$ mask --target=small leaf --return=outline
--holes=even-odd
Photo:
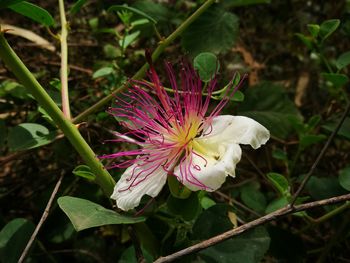
[[[182,46],[193,55],[196,55],[202,52],[212,52],[216,54],[226,51],[234,45],[238,35],[238,17],[232,13],[226,11],[218,6],[214,6],[206,11],[188,27],[182,35]]]
[[[174,215],[181,216],[184,220],[188,221],[192,220],[200,213],[201,209],[198,198],[197,193],[192,192],[189,198],[185,199],[182,199],[176,198],[171,195],[170,194],[167,200],[167,206],[170,212],[174,214]]]
[[[344,194],[347,192],[340,186],[338,179],[335,177],[320,177],[312,176],[309,180],[306,185],[306,188],[309,193],[315,200],[319,200],[328,198]]]
[[[350,64],[350,51],[349,51],[347,52],[346,52],[340,55],[336,61],[336,67],[340,70],[346,67]]]
[[[260,226],[238,236],[232,238],[226,241],[216,245],[208,248],[199,253],[199,255],[203,260],[205,262],[236,263],[258,263],[262,260],[270,245],[270,238],[268,233],[265,228]]]
[[[55,131],[50,132],[45,126],[34,123],[23,123],[15,127],[10,128],[8,138],[8,145],[11,151],[25,150],[34,148],[42,146],[47,144],[53,141],[57,134],[57,132]]]
[[[269,203],[267,207],[266,208],[265,213],[268,214],[273,212],[281,208],[285,207],[289,203],[286,197],[284,196],[283,196],[276,199]]]
[[[206,196],[205,196],[200,199],[200,203],[203,209],[207,209],[215,205],[216,203],[215,201],[210,198]]]
[[[268,178],[273,184],[281,194],[281,195],[286,197],[290,196],[290,191],[289,184],[287,180],[283,175],[276,173],[268,173],[267,176]]]
[[[42,24],[45,26],[50,26],[54,25],[55,22],[53,18],[48,11],[38,6],[28,2],[24,1],[13,5],[9,6],[10,9],[37,22]]]
[[[345,189],[349,191],[350,191],[350,166],[347,166],[347,167],[343,169],[339,172],[339,176],[338,179],[341,186]]]
[[[16,218],[6,224],[0,232],[0,262],[13,263],[18,262],[19,259],[35,228],[34,224],[26,219],[22,218]]]
[[[314,46],[314,41],[310,36],[306,36],[300,33],[296,33],[295,35],[299,40],[303,42],[303,43],[309,50],[313,50]]]
[[[92,172],[89,166],[85,165],[77,165],[72,172],[75,175],[92,181],[95,180],[96,176]]]
[[[192,191],[190,190],[178,181],[175,176],[168,176],[167,183],[168,181],[168,186],[171,194],[176,198],[182,199],[186,199],[191,195]]]
[[[330,20],[324,21],[320,26],[320,28],[319,35],[322,41],[329,37],[338,27],[340,24],[340,20],[338,19],[332,19]]]
[[[305,135],[301,135],[300,140],[300,142],[299,142],[302,149],[304,149],[314,144],[316,144],[323,141],[327,138],[325,135],[321,134],[317,135],[311,134],[303,134]]]
[[[125,36],[124,38],[118,41],[119,45],[124,49],[125,49],[131,44],[136,41],[136,40],[140,33],[140,31],[135,31],[137,32],[134,32]]]
[[[70,13],[74,15],[75,14],[80,11],[81,7],[88,1],[86,0],[80,0],[76,1],[76,2],[69,11]]]
[[[261,213],[265,211],[266,205],[267,205],[265,196],[257,189],[253,186],[251,185],[247,185],[242,188],[241,193],[241,198],[244,204],[255,211]]]
[[[193,63],[195,69],[197,70],[201,80],[204,82],[208,82],[214,78],[220,67],[220,66],[219,62],[217,58],[213,53],[207,52],[203,52],[196,56]]]
[[[280,149],[276,148],[278,149],[275,149],[272,153],[272,157],[279,160],[287,161],[288,159],[287,153],[284,150]]]
[[[114,69],[111,67],[104,67],[99,69],[93,73],[92,78],[95,79],[102,77],[104,77],[113,73],[114,73]]]
[[[126,5],[113,5],[108,9],[109,13],[111,11],[116,11],[114,12],[121,11],[129,11],[129,12],[137,14],[145,18],[154,23],[157,23],[157,21],[150,16],[143,12],[138,9],[131,7],[130,7]]]
[[[147,219],[144,217],[133,217],[121,215],[114,211],[103,207],[100,205],[84,199],[69,196],[66,196],[58,198],[58,203],[60,207],[65,213],[68,217],[72,223],[77,232],[86,229],[99,226],[113,224],[132,224],[142,222]]]
[[[320,30],[320,26],[316,24],[308,24],[307,27],[309,31],[312,36],[312,37],[317,38],[318,35]]]
[[[334,87],[338,88],[344,86],[347,82],[348,84],[349,80],[348,76],[344,74],[334,73],[321,73],[321,76],[325,78],[327,81],[331,82],[334,86]]]

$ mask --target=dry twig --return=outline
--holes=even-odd
[[[259,218],[243,225],[232,230],[228,231],[204,241],[189,247],[167,256],[158,258],[154,263],[159,263],[170,262],[175,260],[186,255],[194,253],[209,247],[215,245],[249,230],[253,228],[271,221],[276,220],[289,214],[317,207],[322,206],[338,203],[345,201],[350,200],[350,193],[345,195],[339,196],[331,198],[308,203],[294,206],[289,205],[276,211]]]
[[[64,175],[62,172],[62,174],[58,180],[51,195],[44,211],[39,222],[34,231],[31,237],[21,255],[18,262],[19,263],[25,262],[24,261],[37,235],[40,229],[47,218],[49,214],[49,211],[52,205],[54,199],[57,193],[62,181]]]

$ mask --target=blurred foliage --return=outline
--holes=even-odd
[[[245,149],[234,179],[229,179],[218,192],[190,192],[171,180],[159,196],[154,199],[144,197],[138,209],[129,214],[120,213],[91,181],[95,178],[46,113],[4,65],[0,63],[0,262],[16,262],[40,218],[60,173],[65,175],[55,203],[29,254],[28,262],[137,262],[132,233],[137,235],[147,263],[162,255],[166,255],[260,217],[286,205],[316,158],[329,134],[334,130],[349,99],[350,29],[350,2],[345,0],[333,1],[222,0],[217,2],[189,26],[185,32],[168,47],[156,64],[157,70],[163,71],[162,60],[171,61],[176,67],[183,58],[193,62],[203,82],[207,82],[218,72],[218,91],[213,96],[213,105],[224,96],[229,83],[236,84],[246,72],[249,77],[224,110],[224,114],[235,114],[248,116],[260,122],[271,131],[272,137],[267,146],[254,152]],[[72,114],[77,115],[119,87],[143,65],[145,49],[153,50],[204,2],[199,0],[151,1],[114,1],[81,0],[65,2],[69,24],[69,82]],[[350,258],[350,224],[349,203],[323,207],[292,215],[271,224],[259,227],[195,254],[184,257],[177,262],[348,262]],[[348,117],[296,203],[301,203],[335,196],[350,192],[350,117]],[[31,1],[6,0],[0,2],[1,23],[23,27],[40,35],[59,49],[59,44],[52,35],[59,31],[59,13],[56,1]],[[7,35],[9,42],[60,107],[59,54],[37,46],[17,35]],[[102,109],[77,126],[97,155],[128,149],[128,145],[110,142],[115,138],[113,132],[121,128],[113,118]],[[116,181],[123,171],[119,169],[110,169]],[[113,165],[110,161],[105,161],[106,168]],[[133,217],[134,213],[142,217]]]

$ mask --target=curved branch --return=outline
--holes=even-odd
[[[186,255],[194,253],[209,247],[215,245],[249,230],[253,228],[271,221],[279,219],[289,214],[317,207],[322,206],[338,203],[345,201],[350,200],[350,194],[345,194],[347,195],[343,195],[331,198],[308,203],[294,206],[287,205],[287,206],[276,211],[259,218],[234,229],[223,233],[189,247],[167,256],[158,258],[154,263],[159,263],[170,262],[175,260]]]

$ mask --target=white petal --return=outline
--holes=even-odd
[[[225,181],[227,175],[235,176],[235,171],[236,165],[240,160],[242,151],[238,144],[220,144],[216,143],[216,156],[210,154],[206,155],[200,154],[201,157],[195,154],[191,154],[188,158],[174,169],[174,173],[178,178],[182,179],[182,183],[191,190],[195,191],[198,190],[214,191],[220,187]],[[208,148],[214,148],[214,145],[201,145]],[[185,169],[189,168],[191,172],[184,173]],[[197,169],[193,166],[197,165]]]
[[[254,120],[250,118],[242,116],[221,115],[213,118],[213,122],[211,126],[206,129],[203,133],[203,135],[200,139],[208,142],[215,141],[219,141],[224,143],[228,143],[249,144],[255,149],[259,148],[261,145],[266,143],[270,139],[270,134],[268,130],[263,126]]]
[[[148,195],[152,197],[157,196],[163,187],[166,181],[167,177],[167,173],[161,166],[152,168],[151,165],[145,166],[139,166],[136,162],[133,166],[128,167],[115,186],[111,198],[116,200],[117,206],[121,209],[125,211],[132,209],[139,205],[140,202],[143,195]],[[132,174],[138,175],[134,185],[135,186],[129,187],[132,183],[133,179],[127,180],[131,178]]]

